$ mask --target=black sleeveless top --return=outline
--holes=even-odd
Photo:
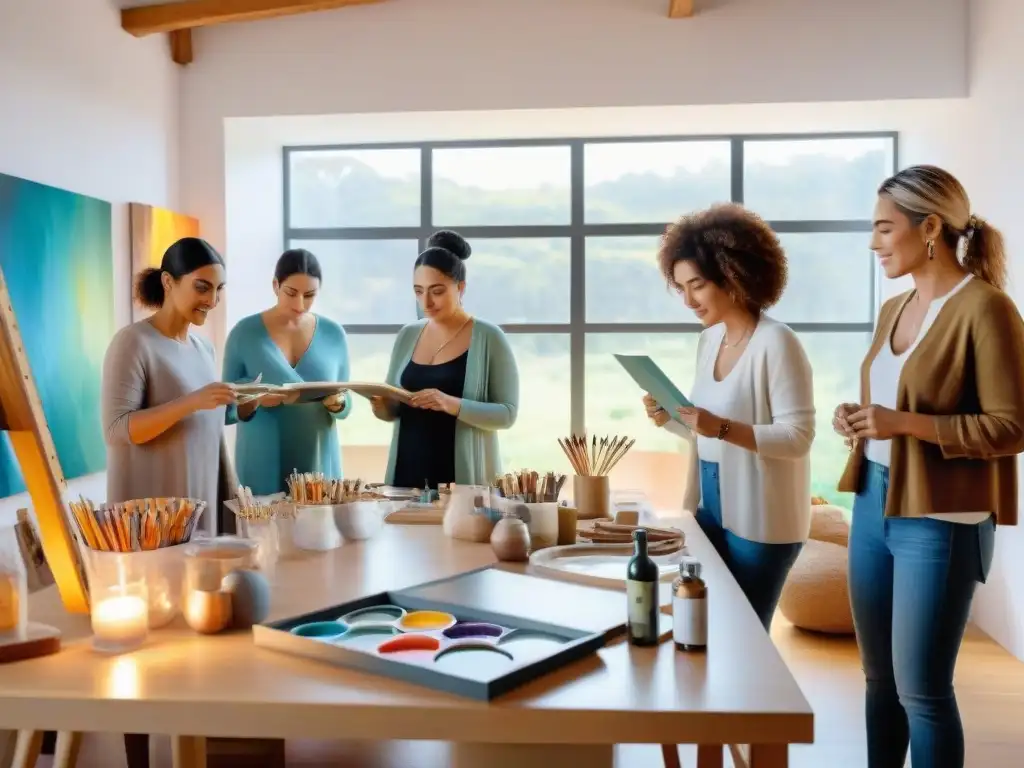
[[[455,435],[457,418],[444,412],[425,409],[399,404],[400,429],[393,484],[398,487],[423,488],[425,482],[429,488],[436,489],[439,484],[455,483]],[[420,364],[410,361],[400,376],[400,385],[410,393],[433,388],[452,396],[462,398],[468,357],[468,351],[453,360],[435,365]]]

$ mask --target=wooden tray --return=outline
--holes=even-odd
[[[61,633],[57,628],[47,625],[29,622],[25,637],[21,638],[0,634],[0,664],[35,658],[60,652],[61,646]]]

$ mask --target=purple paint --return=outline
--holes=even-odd
[[[499,637],[504,631],[502,627],[496,625],[485,623],[466,622],[457,624],[443,631],[443,634],[450,639],[462,639],[474,637]]]

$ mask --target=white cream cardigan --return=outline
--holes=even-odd
[[[728,417],[752,425],[758,449],[756,453],[722,442],[719,473],[723,526],[742,538],[761,543],[794,543],[808,540],[811,516],[809,452],[816,432],[812,369],[797,335],[786,325],[763,316],[730,375],[741,378],[734,388],[738,395]],[[725,331],[723,323],[702,331],[698,344],[696,378],[713,376],[714,366]],[[691,460],[684,509],[694,511],[700,500],[699,460]],[[664,427],[691,442],[690,456],[697,457],[696,438],[678,422],[670,421]]]

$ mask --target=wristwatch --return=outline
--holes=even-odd
[[[723,419],[718,430],[717,439],[724,440],[729,431],[731,427],[731,422],[727,419]]]

